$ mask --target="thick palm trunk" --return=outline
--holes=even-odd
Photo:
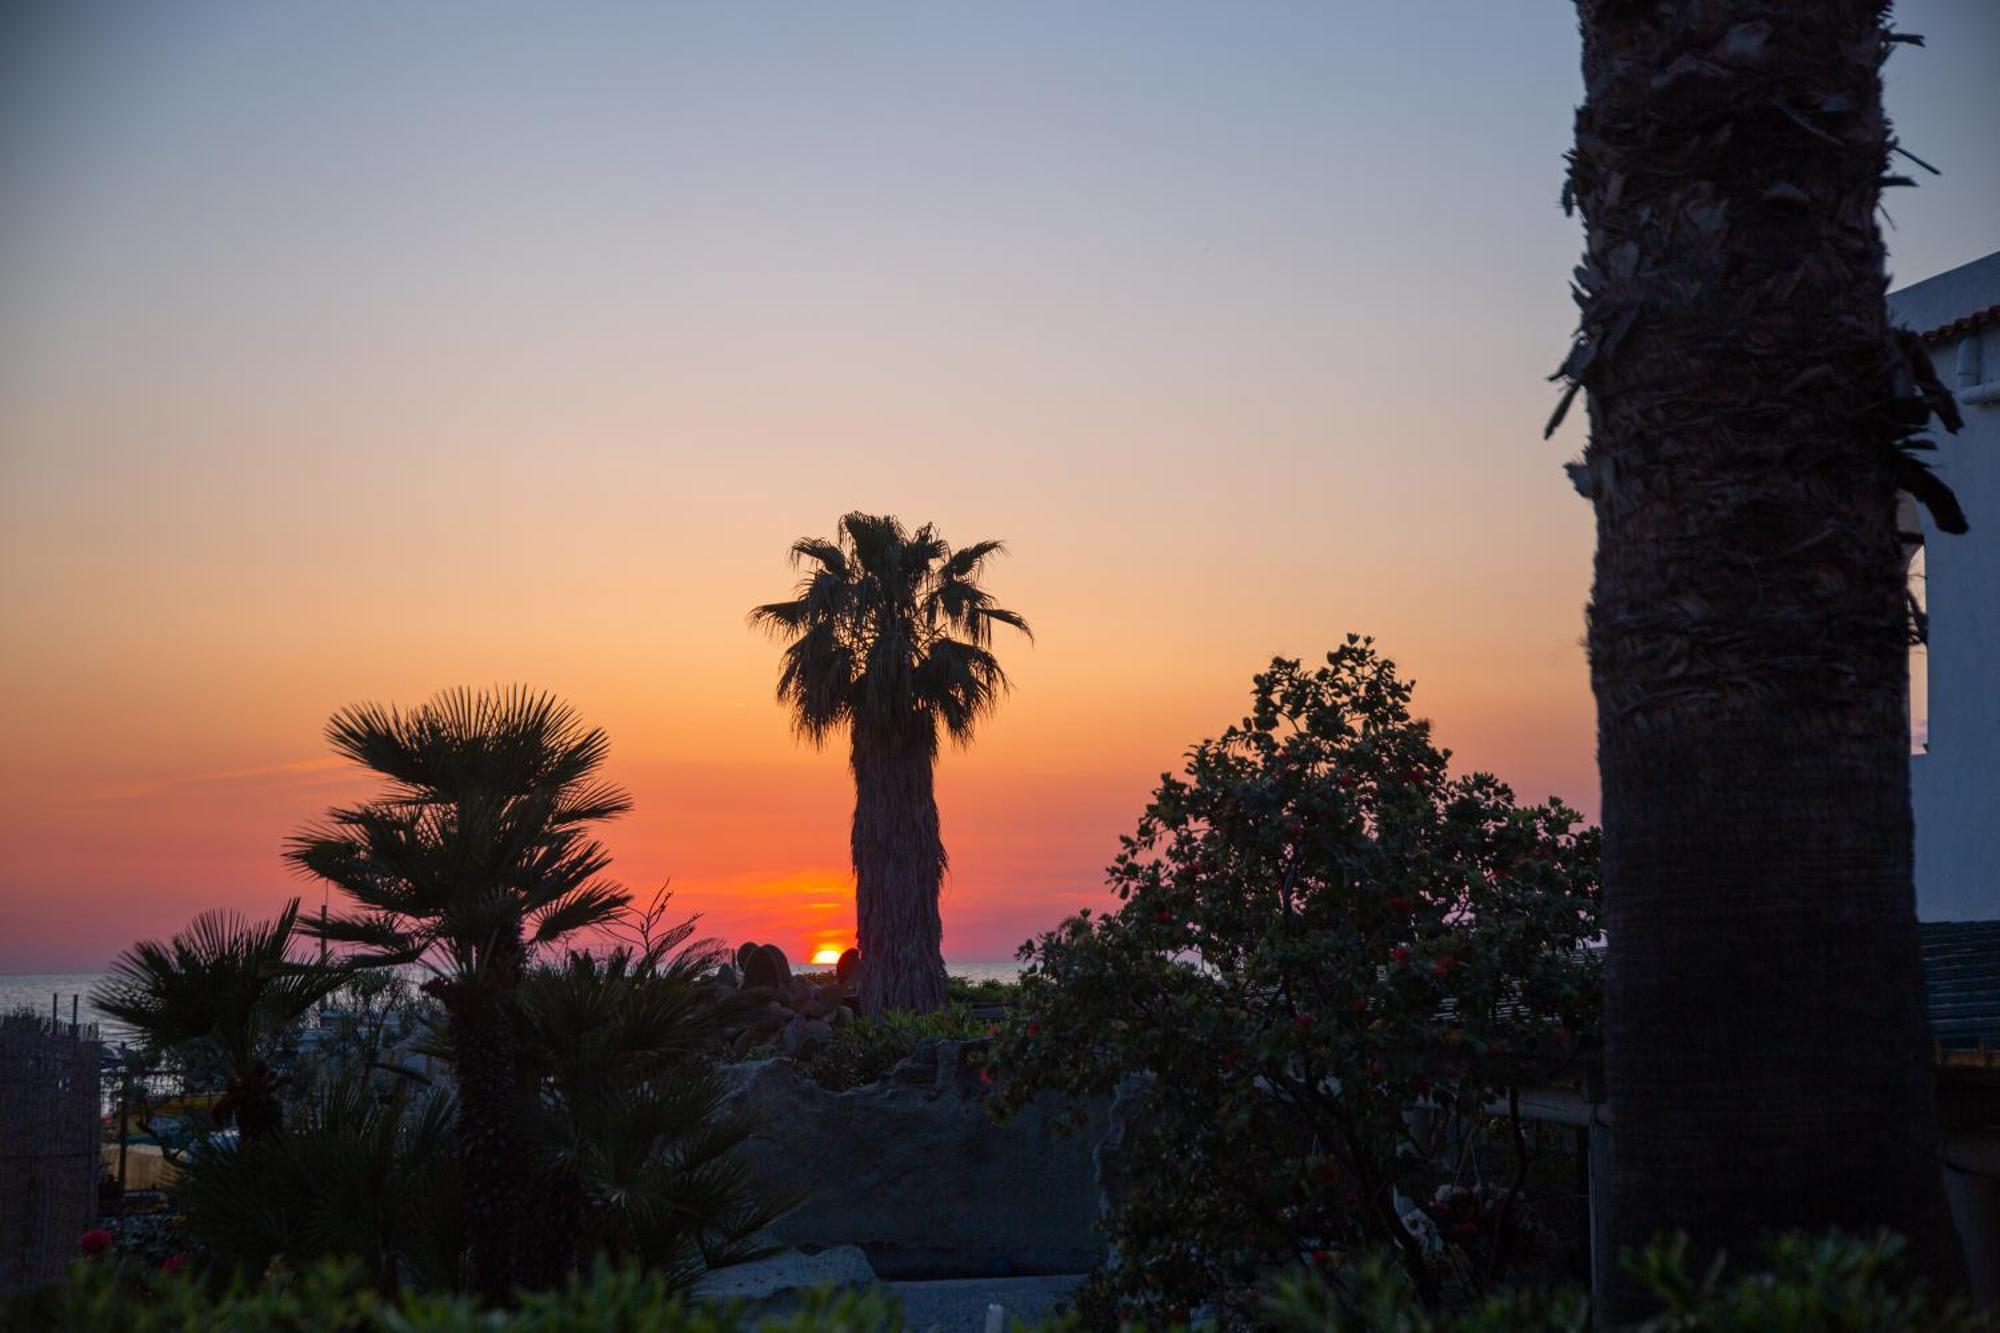
[[[850,847],[856,876],[857,933],[861,962],[863,1012],[874,1017],[889,1009],[930,1013],[946,1001],[939,898],[946,861],[934,791],[933,755],[927,747],[862,735],[857,728],[852,757],[857,792]]]
[[[1956,1259],[1942,1198],[1911,873],[1902,557],[1896,519],[1901,368],[1886,326],[1883,252],[1874,217],[1889,144],[1880,106],[1880,5],[1861,0],[1664,3],[1581,0],[1587,102],[1579,113],[1572,185],[1588,225],[1582,341],[1566,370],[1591,390],[1592,438],[1579,484],[1595,498],[1599,542],[1588,638],[1598,707],[1609,969],[1605,1074],[1614,1116],[1610,1189],[1612,1240],[1620,1249],[1677,1229],[1748,1260],[1773,1230],[1889,1226],[1909,1236],[1922,1267],[1949,1276]],[[1622,1290],[1612,1313],[1629,1317],[1638,1299]]]
[[[475,1291],[482,1303],[496,1308],[510,1305],[521,1279],[522,1217],[530,1162],[521,1131],[518,1041],[510,998],[522,964],[518,939],[510,952],[502,947],[479,975],[431,985],[441,997],[449,1019],[449,1039],[458,1086],[457,1121],[462,1157],[461,1195]]]

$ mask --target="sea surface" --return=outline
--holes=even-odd
[[[102,1037],[114,1043],[127,1036],[127,1029],[99,1013],[90,1003],[89,992],[102,978],[102,973],[65,973],[61,974],[0,974],[0,1013],[28,1010],[44,1018],[55,1016],[65,1023],[71,1021],[73,1010],[80,1023],[98,1023]]]

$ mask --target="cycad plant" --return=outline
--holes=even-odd
[[[529,1162],[523,1119],[528,1090],[518,1056],[514,994],[532,950],[616,918],[628,901],[627,893],[599,878],[610,860],[593,830],[630,807],[628,795],[598,777],[609,747],[604,731],[584,727],[569,708],[549,696],[515,688],[495,692],[450,691],[408,712],[371,704],[337,712],[326,731],[333,748],[386,780],[376,800],[331,810],[323,823],[296,835],[287,854],[295,866],[338,887],[353,907],[317,929],[329,940],[349,947],[355,966],[428,965],[435,975],[424,987],[445,1009],[445,1034],[458,1085],[458,1132],[464,1156],[463,1207],[478,1293],[491,1304],[508,1302],[516,1283],[525,1239],[520,1217]]]
[[[463,1240],[458,1205],[460,1166],[452,1135],[453,1103],[448,1093],[384,1094],[363,1079],[350,1079],[316,1091],[288,1130],[232,1151],[206,1144],[195,1148],[176,1187],[176,1204],[204,1259],[221,1275],[262,1273],[278,1257],[293,1265],[338,1257],[356,1262],[369,1282],[386,1293],[403,1286],[445,1290],[458,1285]]]
[[[276,1040],[312,1006],[342,982],[340,971],[309,968],[292,953],[300,903],[295,898],[272,920],[252,922],[231,911],[205,911],[166,942],[143,940],[120,955],[90,996],[97,1009],[136,1030],[150,1054],[174,1056],[197,1065],[218,1064],[228,1083],[214,1113],[218,1122],[235,1124],[245,1141],[276,1132],[282,1125],[282,1103],[269,1058]]]
[[[875,1016],[890,1008],[929,1013],[946,1000],[938,898],[946,863],[934,790],[934,769],[942,736],[965,745],[1008,687],[1007,677],[990,647],[995,624],[1030,633],[1024,617],[997,604],[979,582],[986,563],[1004,547],[991,539],[953,550],[930,524],[909,533],[895,517],[854,513],[840,519],[836,540],[805,538],[793,544],[791,556],[803,573],[792,600],[759,606],[750,613],[751,622],[786,641],[777,691],[802,738],[821,746],[842,729],[849,731],[856,797],[851,836],[864,1011]]]
[[[522,1062],[540,1091],[534,1107],[534,1211],[545,1237],[528,1276],[535,1285],[552,1285],[595,1256],[636,1260],[680,1287],[708,1269],[758,1255],[756,1237],[785,1210],[786,1201],[758,1197],[746,1161],[733,1152],[750,1131],[746,1119],[726,1109],[713,1061],[735,1026],[762,1003],[712,983],[719,952],[707,942],[683,947],[692,932],[692,920],[643,942],[596,957],[576,951],[560,964],[531,968],[519,992]]]

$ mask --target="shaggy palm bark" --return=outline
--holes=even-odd
[[[503,941],[482,970],[465,979],[433,981],[424,988],[441,1000],[448,1018],[448,1036],[458,1083],[457,1126],[465,1166],[461,1186],[466,1233],[471,1255],[474,1288],[483,1304],[494,1307],[509,1306],[522,1279],[522,1218],[531,1159],[521,1126],[522,1095],[517,1036],[511,1000],[525,957],[518,934],[510,950]]]
[[[1927,416],[1908,352],[1886,326],[1884,253],[1874,218],[1891,143],[1881,107],[1882,4],[1848,0],[1801,5],[1765,0],[1580,0],[1587,99],[1579,113],[1570,187],[1587,223],[1587,261],[1578,274],[1583,331],[1563,373],[1590,392],[1591,440],[1576,478],[1596,508],[1598,543],[1589,636],[1603,794],[1603,876],[1609,949],[1605,1076],[1615,1118],[1610,1186],[1612,1244],[1620,1248],[1684,1228],[1702,1250],[1752,1255],[1768,1233],[1790,1227],[1892,1228],[1909,1236],[1920,1266],[1947,1277],[1957,1261],[1943,1202],[1912,882],[1904,584],[1896,492],[1929,487],[1899,445]],[[1631,1317],[1641,1302],[1629,1287],[1613,1293],[1613,1318]]]
[[[934,791],[933,756],[928,746],[860,735],[858,728],[851,759],[856,782],[856,801],[851,834],[851,855],[856,874],[857,925],[863,1013],[877,1017],[887,1009],[929,1013],[945,1003],[945,972],[941,952],[940,892],[946,861]]]

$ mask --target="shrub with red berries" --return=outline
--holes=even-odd
[[[1392,1252],[1427,1299],[1505,1279],[1528,1231],[1521,1204],[1545,1138],[1511,1119],[1507,1091],[1572,1081],[1598,1018],[1597,834],[1557,799],[1525,807],[1491,774],[1452,775],[1425,722],[1410,715],[1411,688],[1367,640],[1352,636],[1315,669],[1281,658],[1256,678],[1250,716],[1191,750],[1183,774],[1165,776],[1108,874],[1120,904],[1102,916],[1085,912],[1024,947],[1020,999],[995,1047],[1002,1110],[1052,1088],[1082,1099],[1127,1084],[1131,1188],[1109,1221],[1118,1262],[1097,1280],[1153,1320],[1185,1304],[1249,1313],[1255,1284],[1274,1267],[1370,1250]],[[1480,1213],[1435,1211],[1455,1187],[1484,1202]],[[1128,1074],[1149,1076],[1133,1095]]]

